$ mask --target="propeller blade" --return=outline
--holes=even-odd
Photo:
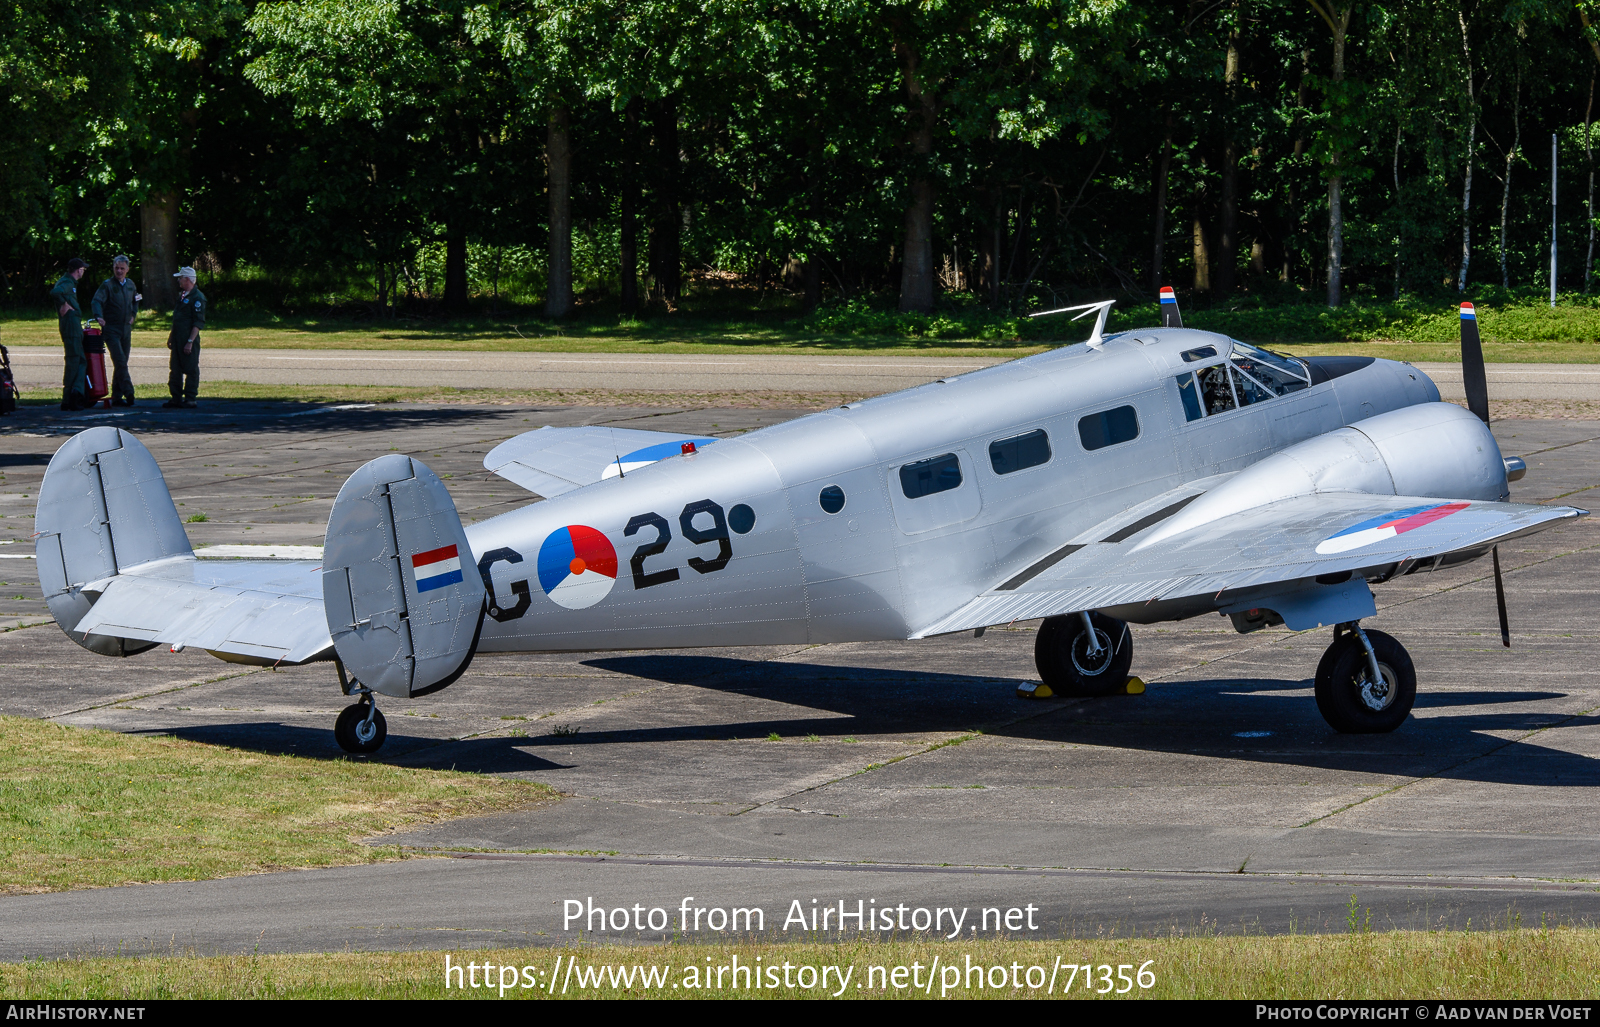
[[[1503,646],[1507,648],[1511,646],[1507,611],[1501,569],[1498,554],[1498,546],[1492,549],[1493,566],[1500,627]]]
[[[1160,306],[1163,317],[1163,327],[1172,328],[1182,328],[1181,316],[1174,290],[1170,287],[1160,287]]]
[[[1461,345],[1464,389],[1469,410],[1486,424],[1490,423],[1485,366],[1474,306],[1469,302],[1462,302],[1460,308]]]

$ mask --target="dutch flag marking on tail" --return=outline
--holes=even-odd
[[[1176,304],[1177,302],[1174,291],[1172,287],[1162,287],[1160,290],[1160,302],[1163,304]]]
[[[457,545],[450,545],[433,550],[413,555],[411,560],[416,580],[417,592],[422,593],[463,581]]]
[[[1460,309],[1460,318],[1463,320],[1476,320],[1474,305],[1470,302],[1462,302]]]

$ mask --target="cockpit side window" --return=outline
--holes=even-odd
[[[1258,383],[1249,376],[1241,373],[1238,367],[1234,366],[1232,370],[1232,377],[1236,393],[1241,405],[1246,406],[1272,398],[1275,394]]]
[[[1210,416],[1236,409],[1237,404],[1229,377],[1227,365],[1219,364],[1199,369],[1195,372],[1199,385],[1202,405]]]
[[[1194,421],[1204,416],[1201,400],[1193,372],[1186,372],[1176,377],[1179,393],[1187,421]]]

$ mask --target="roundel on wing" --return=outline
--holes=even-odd
[[[607,596],[615,583],[618,567],[615,550],[604,534],[588,526],[570,525],[557,529],[548,536],[540,548],[537,564],[538,579],[542,590],[561,607],[576,610],[593,606]]]

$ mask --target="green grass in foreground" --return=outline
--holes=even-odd
[[[1095,965],[1094,989],[1101,988],[1099,965],[1110,965],[1114,989],[1119,964],[1131,978],[1147,960],[1155,982],[1147,991],[1134,985],[1126,997],[1290,999],[1592,999],[1600,972],[1600,937],[1593,930],[1569,928],[1469,932],[1404,932],[1264,937],[1206,936],[1052,942],[992,940],[970,942],[914,941],[772,944],[738,941],[722,945],[609,946],[451,952],[451,965],[491,962],[515,983],[526,965],[541,988],[508,987],[504,998],[824,998],[926,997],[925,989],[910,987],[912,963],[923,986],[934,959],[963,971],[946,998],[1047,998],[1046,987],[1029,987],[1028,967],[1040,967],[1032,981],[1045,981],[1058,960]],[[445,989],[443,952],[112,958],[0,965],[0,996],[17,999],[256,998],[481,998],[498,996],[498,989]],[[725,973],[722,989],[686,986],[717,966],[729,967],[735,955],[741,966],[784,964],[850,971],[844,989],[830,969],[827,987],[800,988],[796,969],[787,988],[734,987]],[[602,969],[599,987],[580,987],[563,973],[551,996],[548,981],[558,957],[586,974],[608,966],[625,975],[635,967],[666,967],[665,987],[644,988],[636,970],[628,987]],[[1084,986],[1081,970],[1069,994],[1074,998],[1100,997]],[[965,976],[966,958],[985,968],[984,984]],[[1005,984],[990,986],[986,969],[1004,966]],[[888,972],[906,966],[905,986],[895,988]],[[931,988],[934,996],[955,979],[941,974]],[[1069,970],[1058,972],[1055,995],[1061,997]]]
[[[401,857],[398,849],[362,845],[357,840],[407,825],[514,808],[549,799],[555,794],[545,786],[468,774],[403,769],[376,763],[263,754],[158,736],[145,737],[70,727],[25,718],[0,716],[0,894],[146,882],[201,879],[290,868],[356,864]]]
[[[497,318],[482,313],[457,319],[414,317],[374,320],[336,313],[325,316],[230,313],[226,300],[213,296],[215,318],[204,334],[206,347],[308,349],[657,353],[824,353],[837,355],[1020,356],[1086,337],[1090,326],[1061,316],[1032,319],[953,300],[932,315],[903,314],[875,305],[854,303],[825,308],[805,317],[786,309],[741,309],[725,304],[624,319],[597,303],[566,322],[547,322],[530,311],[507,311]],[[1314,303],[1269,304],[1258,298],[1183,311],[1186,325],[1304,354],[1355,353],[1422,361],[1458,359],[1459,325],[1454,295],[1381,303],[1353,300],[1333,311]],[[1600,362],[1600,297],[1564,295],[1554,309],[1543,300],[1491,291],[1475,296],[1487,359],[1496,362]],[[10,345],[59,345],[54,319],[45,312],[12,312],[0,319],[0,341]],[[1156,303],[1114,307],[1107,330],[1118,331],[1160,324]],[[164,349],[167,316],[146,311],[133,333],[135,347]]]

